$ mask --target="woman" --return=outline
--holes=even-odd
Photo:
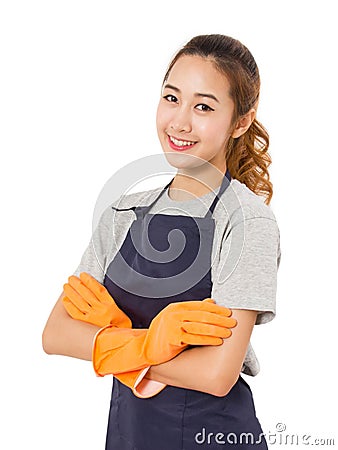
[[[238,41],[224,35],[206,35],[193,38],[175,55],[165,75],[157,115],[157,129],[160,142],[168,162],[178,170],[175,176],[166,187],[122,197],[105,211],[76,272],[69,279],[47,322],[43,336],[43,343],[46,353],[66,355],[93,361],[94,371],[100,376],[113,373],[114,381],[105,449],[153,449],[188,450],[198,448],[267,448],[255,410],[250,388],[240,375],[240,371],[255,376],[259,369],[257,358],[249,342],[254,325],[270,321],[275,316],[276,275],[280,256],[278,226],[269,205],[272,195],[272,187],[267,169],[271,161],[267,152],[269,143],[267,132],[256,118],[260,86],[258,67],[249,50]]]

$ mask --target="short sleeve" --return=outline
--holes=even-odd
[[[89,243],[85,251],[82,256],[80,263],[74,273],[77,277],[82,272],[86,272],[93,276],[98,282],[102,283],[104,278],[105,270],[110,243],[109,241],[110,231],[109,222],[110,208],[108,209],[102,214],[97,226],[92,235]]]
[[[276,311],[277,272],[280,260],[280,247],[279,230],[275,219],[268,217],[251,217],[246,218],[227,230],[224,234],[221,245],[219,261],[213,286],[212,296],[218,304],[235,309],[246,309],[258,311],[256,324],[267,323],[275,317]]]

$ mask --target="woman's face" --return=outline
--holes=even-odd
[[[176,62],[163,86],[162,93],[157,112],[157,130],[159,138],[169,164],[178,168],[189,168],[201,166],[207,161],[224,173],[225,167],[225,155],[226,145],[231,133],[231,128],[234,104],[229,95],[230,86],[227,78],[216,69],[211,61],[197,56],[183,56]],[[194,158],[189,155],[199,157]]]

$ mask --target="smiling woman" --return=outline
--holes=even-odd
[[[256,118],[260,84],[257,66],[250,52],[239,41],[223,35],[207,35],[194,37],[173,59],[165,76],[157,111],[157,132],[165,157],[178,172],[167,185],[158,189],[122,196],[105,210],[76,271],[69,279],[47,322],[43,335],[43,345],[46,352],[92,360],[95,373],[100,376],[114,375],[105,450],[193,450],[198,448],[219,449],[219,442],[213,441],[201,447],[200,434],[205,429],[213,435],[220,435],[236,449],[268,449],[256,414],[251,389],[240,374],[257,375],[260,366],[249,341],[254,325],[268,322],[275,317],[276,278],[280,255],[278,225],[268,204],[273,192],[267,169],[269,163],[267,134]],[[234,436],[239,439],[245,434],[247,440],[234,445]]]
[[[230,85],[226,77],[216,69],[212,61],[198,56],[181,56],[173,67],[168,76],[167,82],[163,87],[162,97],[159,104],[157,114],[157,128],[160,141],[169,163],[180,169],[178,173],[183,173],[187,176],[193,174],[189,169],[198,167],[207,162],[217,168],[221,173],[225,173],[226,163],[225,155],[227,143],[232,133],[232,120],[234,108],[234,103],[229,95]],[[173,151],[184,151],[187,156],[178,158]],[[172,188],[183,188],[184,186],[173,183]],[[189,155],[196,157],[192,159]]]
[[[265,196],[267,204],[271,201],[273,191],[268,171],[271,160],[268,153],[269,139],[268,133],[256,118],[260,88],[259,70],[253,57],[247,48],[238,41],[229,37],[217,35],[195,37],[177,53],[171,62],[164,78],[162,97],[158,108],[157,121],[158,134],[164,151],[195,150],[192,154],[208,161],[224,173],[225,161],[233,177],[245,184],[254,192]],[[192,158],[178,159],[173,155],[167,155],[169,161],[176,167],[175,160],[184,165],[188,160],[190,165],[201,164]],[[176,187],[185,183],[179,175],[172,185]],[[185,141],[201,144],[192,147],[184,146]]]

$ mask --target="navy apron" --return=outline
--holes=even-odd
[[[104,278],[104,284],[117,304],[129,317],[132,321],[133,328],[148,328],[153,318],[170,303],[191,300],[201,300],[211,296],[212,283],[211,278],[211,256],[215,227],[213,212],[221,195],[230,184],[231,176],[227,170],[219,191],[205,217],[195,217],[179,215],[149,214],[150,209],[170,185],[173,180],[166,186],[149,206],[127,208],[134,211],[136,216],[119,251],[110,264]],[[106,442],[106,450],[193,450],[202,448],[209,449],[268,449],[256,414],[252,394],[249,386],[240,375],[238,380],[226,396],[220,397],[194,390],[167,386],[154,397],[144,399],[136,397],[130,389],[114,378],[110,408]],[[117,212],[126,210],[114,208]]]

